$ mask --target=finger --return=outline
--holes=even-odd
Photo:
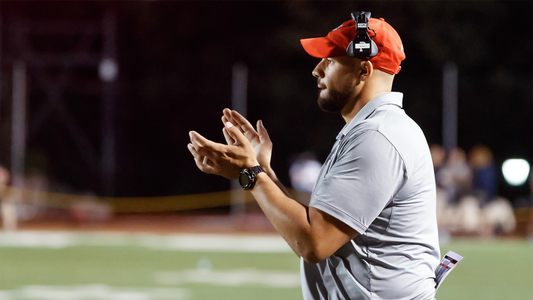
[[[248,142],[248,140],[239,129],[230,122],[229,122],[225,124],[225,128],[229,136],[234,140],[234,144],[238,144],[242,145]]]
[[[223,114],[226,115],[230,115],[231,114],[231,110],[228,108],[224,108],[223,110]]]
[[[216,143],[213,142],[207,139],[198,133],[194,131],[190,131],[192,132],[189,132],[191,142],[196,150],[198,151],[200,147],[209,148],[213,148],[213,147]]]
[[[223,130],[223,134],[226,141],[228,145],[233,145],[235,142],[232,137],[231,137],[227,131],[226,127],[224,127]]]
[[[262,143],[269,142],[271,142],[270,139],[268,132],[264,126],[262,120],[258,120],[257,125],[257,131],[259,135],[261,144]]]
[[[188,149],[193,156],[195,160],[199,159],[199,155],[192,143],[189,143],[187,146]]]
[[[228,115],[223,115],[221,118],[223,124],[228,123],[226,122],[230,122],[235,126],[240,126],[231,118],[230,114],[226,114]]]
[[[193,147],[194,151],[197,155],[195,156],[195,160],[199,163],[203,164],[204,158],[205,157],[209,158],[209,162],[213,162],[223,155],[224,151],[224,147],[228,147],[226,145],[218,143],[213,142],[205,138],[196,132],[192,131],[190,133],[191,139],[191,143]]]
[[[194,157],[194,161],[198,163],[199,161],[203,161],[203,159],[199,152],[194,147],[194,145],[190,143],[188,144],[187,145],[187,149],[189,149],[189,153],[190,151],[193,157]],[[206,157],[208,156],[203,156]]]
[[[193,156],[196,165],[202,172],[210,174],[214,174],[216,172],[215,171],[214,167],[210,165],[212,163],[210,159],[206,156],[201,155],[194,147],[193,145],[189,143],[187,147]]]
[[[237,111],[233,110],[232,112],[231,110],[231,115],[235,122],[232,122],[233,124],[238,123],[238,126],[241,131],[247,139],[251,142],[260,141],[259,135],[250,122],[240,114]]]
[[[238,127],[241,131],[242,132],[244,132],[244,130],[237,122],[231,115],[231,110],[226,108],[226,109],[223,110],[223,119],[222,117],[223,124],[228,123],[226,122],[231,122],[233,125]]]
[[[237,124],[237,125],[241,127],[242,131],[245,132],[251,130],[255,132],[255,130],[249,121],[239,113],[237,111],[233,110],[231,112],[231,117],[235,120],[234,126],[236,122]]]
[[[187,146],[189,151],[190,151],[196,161],[202,162],[203,164],[207,164],[209,160],[207,156],[200,154],[197,149],[192,145],[194,144],[189,143]]]

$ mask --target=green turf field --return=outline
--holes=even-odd
[[[163,236],[112,234],[31,233],[16,236],[0,234],[0,300],[98,300],[229,299],[301,299],[299,284],[299,260],[278,237],[263,238],[240,236],[234,239],[230,236]],[[450,249],[466,257],[447,278],[437,294],[437,300],[481,299],[485,300],[520,299],[533,299],[533,244],[523,241],[505,242],[489,241],[456,241],[442,247],[443,254]]]
[[[464,240],[450,243],[441,247],[442,254],[449,250],[462,254],[464,258],[446,279],[443,285],[437,293],[437,300],[470,299],[497,300],[514,299],[533,300],[533,243],[525,241],[488,241]]]

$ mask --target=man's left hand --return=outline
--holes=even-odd
[[[238,178],[240,171],[243,169],[259,165],[256,158],[256,154],[253,147],[246,137],[242,134],[240,130],[228,122],[225,125],[225,129],[232,139],[234,143],[227,145],[214,142],[207,139],[194,131],[189,132],[191,143],[188,144],[188,148],[192,155],[198,168],[205,173],[219,175],[229,179],[233,179]]]

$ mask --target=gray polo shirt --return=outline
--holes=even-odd
[[[440,256],[436,218],[436,189],[432,162],[427,142],[421,128],[402,110],[402,93],[389,93],[375,98],[365,105],[352,121],[341,130],[330,154],[324,164],[312,194],[309,205],[325,212],[356,230],[360,235],[343,246],[330,257],[317,264],[311,264],[301,261],[303,299],[358,299],[400,300],[407,299],[432,299],[435,294],[434,271],[438,264]]]

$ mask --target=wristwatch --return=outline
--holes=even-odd
[[[254,187],[256,180],[257,173],[258,174],[262,172],[265,172],[262,167],[259,165],[250,168],[246,168],[241,171],[239,177],[239,182],[242,188],[243,186],[244,190],[250,190]]]

